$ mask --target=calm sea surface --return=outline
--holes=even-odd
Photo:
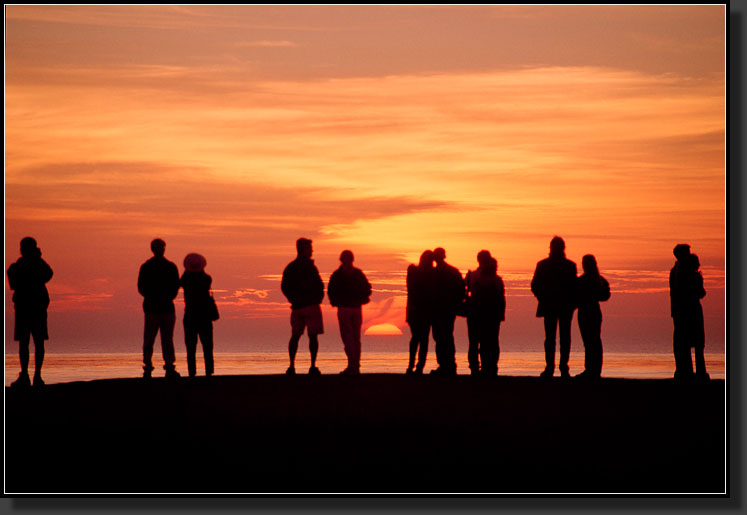
[[[48,384],[101,379],[140,377],[142,373],[142,355],[138,353],[95,353],[61,354],[47,353],[43,368],[43,377]],[[628,378],[671,378],[674,370],[674,360],[672,354],[626,353],[604,353],[603,377]],[[287,352],[244,352],[240,353],[215,353],[215,375],[244,375],[283,374],[289,365]],[[537,376],[544,369],[544,354],[540,352],[501,352],[499,364],[499,375],[522,376]],[[404,373],[408,362],[408,354],[404,352],[364,352],[361,359],[361,373]],[[316,363],[323,374],[337,374],[347,366],[344,352],[320,352]],[[713,379],[725,378],[724,355],[706,355],[708,371]],[[5,386],[9,385],[19,374],[18,354],[5,354]],[[306,373],[310,364],[308,350],[300,348],[296,362],[297,373]],[[571,375],[583,372],[583,352],[572,353],[570,363]],[[157,346],[154,354],[155,378],[163,375],[161,358]],[[177,352],[177,371],[186,376],[186,354]],[[457,354],[458,374],[469,374],[466,357]],[[198,349],[197,364],[197,375],[204,375],[204,364],[201,353]],[[435,356],[429,356],[426,373],[436,366]],[[33,371],[33,352],[32,348],[30,370]]]

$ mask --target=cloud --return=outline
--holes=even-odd
[[[270,40],[261,40],[259,41],[246,41],[236,42],[235,46],[239,48],[249,48],[253,47],[270,48],[289,48],[296,47],[299,45],[291,41],[281,40],[274,41]]]
[[[263,300],[267,298],[269,294],[269,290],[264,289],[260,290],[251,288],[247,288],[249,289],[236,290],[231,297],[241,299],[247,297],[253,296],[259,298],[257,299]]]
[[[54,282],[49,283],[50,301],[49,311],[53,313],[75,311],[106,311],[114,309],[114,298],[113,285],[109,285],[107,280],[101,280],[87,281],[84,286],[70,284],[64,280],[53,277]],[[100,291],[103,287],[110,291]]]
[[[366,197],[364,193],[313,186],[303,190],[249,183],[234,183],[211,179],[210,170],[150,163],[128,163],[102,162],[56,164],[20,170],[6,181],[6,200],[7,218],[17,224],[35,220],[97,224],[117,233],[132,227],[140,227],[153,231],[150,221],[157,220],[161,231],[174,234],[185,233],[231,237],[238,235],[266,242],[277,240],[293,241],[302,233],[317,235],[322,228],[342,220],[351,222],[446,208],[450,203],[402,196],[380,197]]]

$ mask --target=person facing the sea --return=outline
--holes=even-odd
[[[14,339],[19,342],[19,355],[21,371],[17,380],[11,384],[15,387],[29,387],[31,383],[28,372],[30,339],[33,337],[35,349],[35,369],[33,385],[38,387],[44,385],[41,373],[45,353],[44,342],[48,339],[47,314],[50,299],[46,284],[54,276],[51,267],[43,260],[35,238],[25,237],[20,242],[21,257],[7,269],[7,274],[10,288],[13,292],[12,300],[14,304],[15,316]]]
[[[688,318],[691,324],[691,329],[688,333],[690,337],[689,346],[693,348],[695,357],[695,378],[707,380],[710,378],[706,370],[704,354],[705,337],[703,308],[700,301],[706,294],[703,277],[700,271],[700,262],[697,254],[691,254],[686,260],[685,273],[681,276],[682,285],[684,289],[684,310],[689,314]]]
[[[675,362],[675,379],[682,379],[691,376],[693,372],[692,361],[686,335],[686,328],[687,322],[683,305],[683,291],[679,277],[681,271],[686,268],[685,262],[690,254],[690,246],[686,244],[677,244],[673,250],[676,261],[670,271],[669,277],[670,299],[670,315],[673,320],[673,351]]]
[[[198,338],[202,344],[205,366],[205,376],[211,376],[214,371],[213,344],[213,321],[217,319],[218,315],[214,300],[210,292],[211,290],[212,277],[205,272],[206,260],[201,254],[191,253],[185,257],[183,264],[185,270],[180,280],[180,284],[183,290],[185,307],[183,320],[185,344],[187,353],[187,364],[189,377],[194,377],[196,373],[196,353]]]
[[[457,313],[466,296],[465,283],[459,270],[445,262],[446,252],[441,247],[434,249],[434,257],[436,264],[433,275],[434,311],[432,324],[438,367],[430,374],[441,375],[456,375],[457,366],[455,357],[454,326]]]
[[[173,379],[181,377],[176,369],[173,337],[176,317],[174,304],[180,285],[180,280],[177,266],[164,257],[166,244],[162,239],[158,238],[151,241],[151,249],[153,256],[140,267],[138,279],[138,291],[144,297],[143,310],[145,315],[143,353],[144,370],[143,378],[150,378],[153,370],[152,357],[155,339],[159,331],[161,335],[161,344],[166,379]]]
[[[434,256],[432,250],[426,250],[421,254],[418,265],[412,264],[408,266],[406,279],[407,293],[406,319],[411,331],[411,338],[409,344],[409,361],[406,374],[422,375],[426,361],[428,348],[428,341],[433,315],[433,280],[434,270],[433,266]],[[416,367],[415,362],[416,353],[418,358]]]
[[[499,336],[500,324],[505,318],[506,301],[504,284],[501,277],[497,275],[497,260],[486,250],[482,250],[476,255],[479,266],[475,271],[468,271],[465,278],[468,296],[466,310],[469,346],[468,353],[468,362],[472,375],[481,374],[487,376],[493,376],[497,374],[500,349],[499,344]]]
[[[585,370],[575,377],[586,379],[600,379],[603,359],[603,353],[601,337],[602,314],[599,301],[607,301],[610,297],[610,287],[608,281],[600,275],[595,257],[589,254],[582,257],[582,267],[584,272],[577,280],[578,323],[585,350]]]
[[[544,344],[546,367],[539,377],[546,378],[553,377],[555,365],[556,333],[559,327],[559,338],[560,354],[559,369],[563,378],[570,378],[569,363],[571,340],[571,323],[576,304],[575,293],[577,270],[576,264],[565,257],[565,241],[556,235],[551,241],[549,257],[538,262],[531,283],[531,291],[538,300],[538,305],[536,316],[544,318],[545,339]]]
[[[706,294],[703,283],[703,277],[699,270],[700,264],[697,255],[691,254],[689,245],[679,243],[674,249],[674,254],[677,260],[670,272],[669,282],[670,286],[671,314],[674,323],[673,346],[675,361],[675,379],[689,379],[693,377],[693,365],[690,348],[694,349],[695,357],[695,377],[701,379],[709,379],[705,364],[704,351],[705,340],[703,311],[700,301]]]
[[[360,373],[362,305],[369,303],[372,290],[371,285],[362,270],[353,266],[354,256],[351,250],[343,250],[340,256],[341,266],[331,275],[328,286],[328,295],[331,305],[337,308],[337,315],[340,332],[348,362],[347,367],[340,373],[355,375]]]
[[[289,351],[290,365],[286,372],[289,376],[295,374],[295,359],[299,341],[306,328],[308,334],[311,359],[310,375],[320,375],[320,371],[316,366],[316,359],[318,351],[318,335],[323,334],[323,320],[320,305],[324,297],[324,286],[317,268],[311,258],[313,252],[311,239],[299,238],[296,242],[297,258],[286,266],[282,274],[281,290],[291,304],[291,325],[292,333],[289,343]]]

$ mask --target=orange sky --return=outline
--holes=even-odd
[[[708,294],[704,300],[708,352],[724,349],[725,221],[725,7],[715,6],[6,6],[5,159],[5,268],[18,257],[18,240],[32,234],[55,272],[50,288],[50,351],[139,349],[142,318],[135,280],[154,236],[167,240],[167,256],[179,265],[188,251],[205,254],[223,317],[216,325],[217,350],[285,349],[289,308],[279,289],[279,274],[294,255],[298,236],[313,238],[317,265],[326,279],[337,266],[340,251],[350,247],[375,288],[372,303],[364,308],[364,326],[388,323],[406,331],[404,269],[426,248],[445,247],[448,261],[466,273],[483,247],[495,255],[507,286],[508,314],[501,331],[503,347],[513,350],[541,350],[542,330],[528,286],[536,262],[546,256],[551,236],[564,236],[570,260],[592,252],[612,286],[613,296],[604,307],[606,348],[668,352],[672,342],[666,282],[674,244],[687,241],[700,257]],[[341,349],[332,309],[325,307],[326,349]],[[13,352],[10,292],[6,283],[6,351]]]

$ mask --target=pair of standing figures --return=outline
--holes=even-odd
[[[204,257],[195,253],[188,254],[184,261],[185,270],[180,278],[176,264],[165,258],[165,242],[161,239],[156,239],[151,242],[151,249],[154,256],[141,266],[138,277],[138,291],[143,296],[144,326],[143,359],[144,377],[150,379],[153,369],[152,358],[155,339],[160,330],[161,336],[161,344],[166,378],[173,379],[181,376],[176,370],[173,336],[176,318],[174,302],[180,288],[184,291],[185,308],[183,321],[188,371],[190,377],[196,376],[196,352],[198,340],[202,343],[206,376],[211,376],[214,371],[213,344],[213,321],[219,317],[211,293],[212,277],[205,272],[206,261]]]
[[[669,279],[671,310],[674,325],[673,346],[675,361],[675,379],[710,379],[706,369],[704,353],[705,338],[703,310],[700,301],[706,294],[704,287],[702,275],[699,270],[700,263],[697,255],[691,253],[689,244],[678,244],[673,251],[677,261],[670,271]],[[693,371],[693,362],[691,354],[692,348],[695,356],[695,371]]]
[[[289,376],[295,374],[295,360],[299,342],[305,328],[308,334],[311,359],[310,375],[317,375],[321,373],[316,364],[316,360],[319,346],[318,336],[324,332],[321,304],[324,297],[324,285],[318,270],[312,259],[313,251],[312,241],[306,238],[299,238],[296,243],[297,258],[286,266],[282,274],[281,290],[291,304],[291,337],[289,343],[289,351],[290,365],[286,372]],[[362,306],[369,302],[372,291],[371,286],[363,271],[353,265],[354,256],[351,250],[344,250],[340,256],[341,266],[331,275],[328,287],[328,295],[331,304],[337,308],[337,316],[342,340],[348,363],[342,374],[356,375],[360,373]]]
[[[545,337],[544,344],[546,367],[539,377],[548,378],[553,376],[555,367],[556,332],[558,334],[560,355],[558,367],[562,378],[570,378],[569,363],[571,340],[571,324],[574,311],[578,308],[578,323],[585,349],[585,369],[578,377],[588,379],[600,378],[601,374],[603,355],[601,336],[602,316],[600,302],[610,299],[610,289],[608,281],[600,275],[595,257],[589,253],[582,258],[583,274],[578,278],[576,264],[565,257],[565,241],[557,236],[551,240],[549,257],[537,263],[531,285],[531,291],[538,300],[537,317],[542,317],[544,321]]]

